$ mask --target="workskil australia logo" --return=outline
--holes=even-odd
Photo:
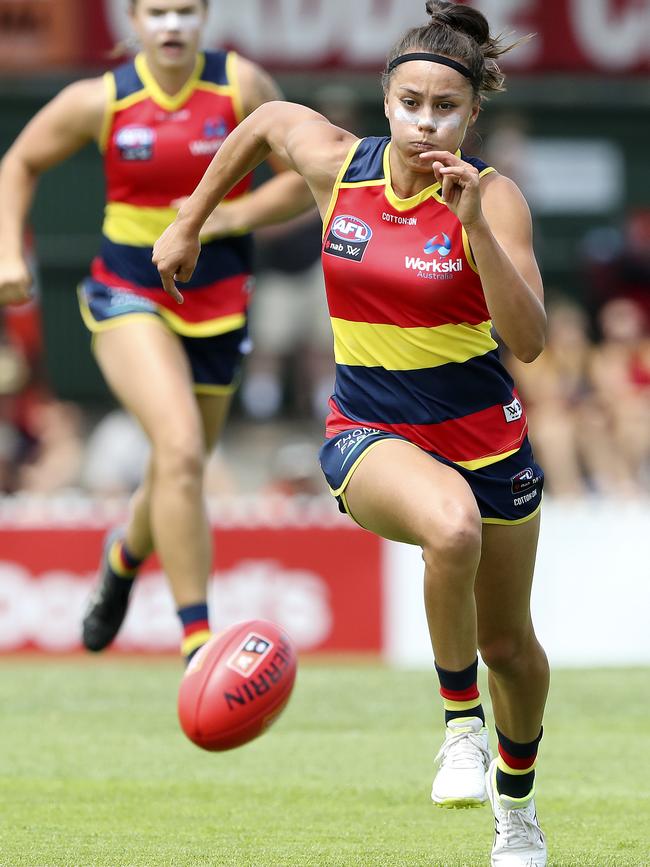
[[[203,128],[203,138],[194,140],[189,143],[189,149],[193,156],[213,155],[219,150],[228,134],[228,128],[222,119],[218,118],[209,118],[204,121]]]
[[[464,264],[461,258],[448,259],[452,249],[452,242],[448,235],[443,232],[435,235],[427,241],[424,247],[424,253],[435,257],[427,260],[420,257],[405,256],[405,267],[410,270],[418,271],[417,276],[430,279],[451,279],[454,272],[461,272]]]
[[[324,252],[341,258],[345,258],[354,261],[362,261],[367,246],[373,234],[372,230],[369,225],[359,218],[351,215],[339,215],[334,218],[324,244]]]
[[[437,252],[441,258],[448,256],[451,251],[451,242],[449,237],[444,233],[442,233],[433,237],[425,244],[424,251],[425,253],[429,254]]]

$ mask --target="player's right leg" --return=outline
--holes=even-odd
[[[484,775],[490,758],[487,731],[477,685],[477,643],[474,583],[481,550],[481,519],[474,495],[460,474],[409,443],[396,439],[383,439],[367,449],[348,482],[343,495],[345,507],[359,524],[385,538],[418,545],[422,548],[425,565],[424,584],[425,606],[436,667],[445,706],[446,736],[438,757],[440,764],[432,789],[432,799],[438,806],[455,807],[478,806],[487,800]]]

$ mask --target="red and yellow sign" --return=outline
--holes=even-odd
[[[83,14],[87,5],[77,0],[0,0],[0,70],[36,71],[54,66],[77,66],[82,59],[82,38]]]
[[[211,3],[203,38],[205,47],[229,46],[272,70],[346,69],[376,73],[383,68],[387,52],[408,27],[426,23],[423,5],[412,0],[385,0],[352,4],[345,0],[312,0],[300,3],[290,0],[248,0]],[[650,72],[650,50],[647,36],[650,14],[647,0],[478,0],[464,0],[487,14],[493,33],[504,32],[518,38],[532,33],[535,37],[502,58],[505,71],[529,74],[557,73],[642,74]],[[76,66],[96,69],[107,65],[110,51],[130,34],[127,0],[0,0],[0,69],[36,70],[50,66]],[[269,5],[274,12],[269,20]]]

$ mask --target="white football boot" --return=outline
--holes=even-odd
[[[485,774],[491,759],[491,755],[488,744],[488,731],[481,719],[477,717],[454,718],[447,724],[445,740],[436,757],[439,762],[439,769],[434,779],[431,794],[432,801],[438,806],[449,808],[479,807],[486,802]]]
[[[538,823],[534,800],[530,800],[526,806],[514,808],[515,800],[499,794],[496,789],[496,770],[497,760],[494,759],[486,774],[486,788],[495,818],[495,833],[491,859],[491,867],[544,867],[547,863],[547,849],[545,839]]]

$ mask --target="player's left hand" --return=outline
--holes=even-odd
[[[175,280],[182,282],[189,281],[194,271],[201,247],[199,239],[195,232],[188,230],[183,222],[176,220],[167,228],[156,242],[153,249],[152,261],[159,271],[163,287],[167,293],[179,303],[183,303],[183,298],[176,285]]]
[[[458,218],[465,227],[482,219],[480,194],[479,173],[475,167],[449,152],[443,151],[429,151],[420,154],[420,158],[425,164],[431,162],[434,175],[436,179],[441,185],[441,194],[447,206]]]

